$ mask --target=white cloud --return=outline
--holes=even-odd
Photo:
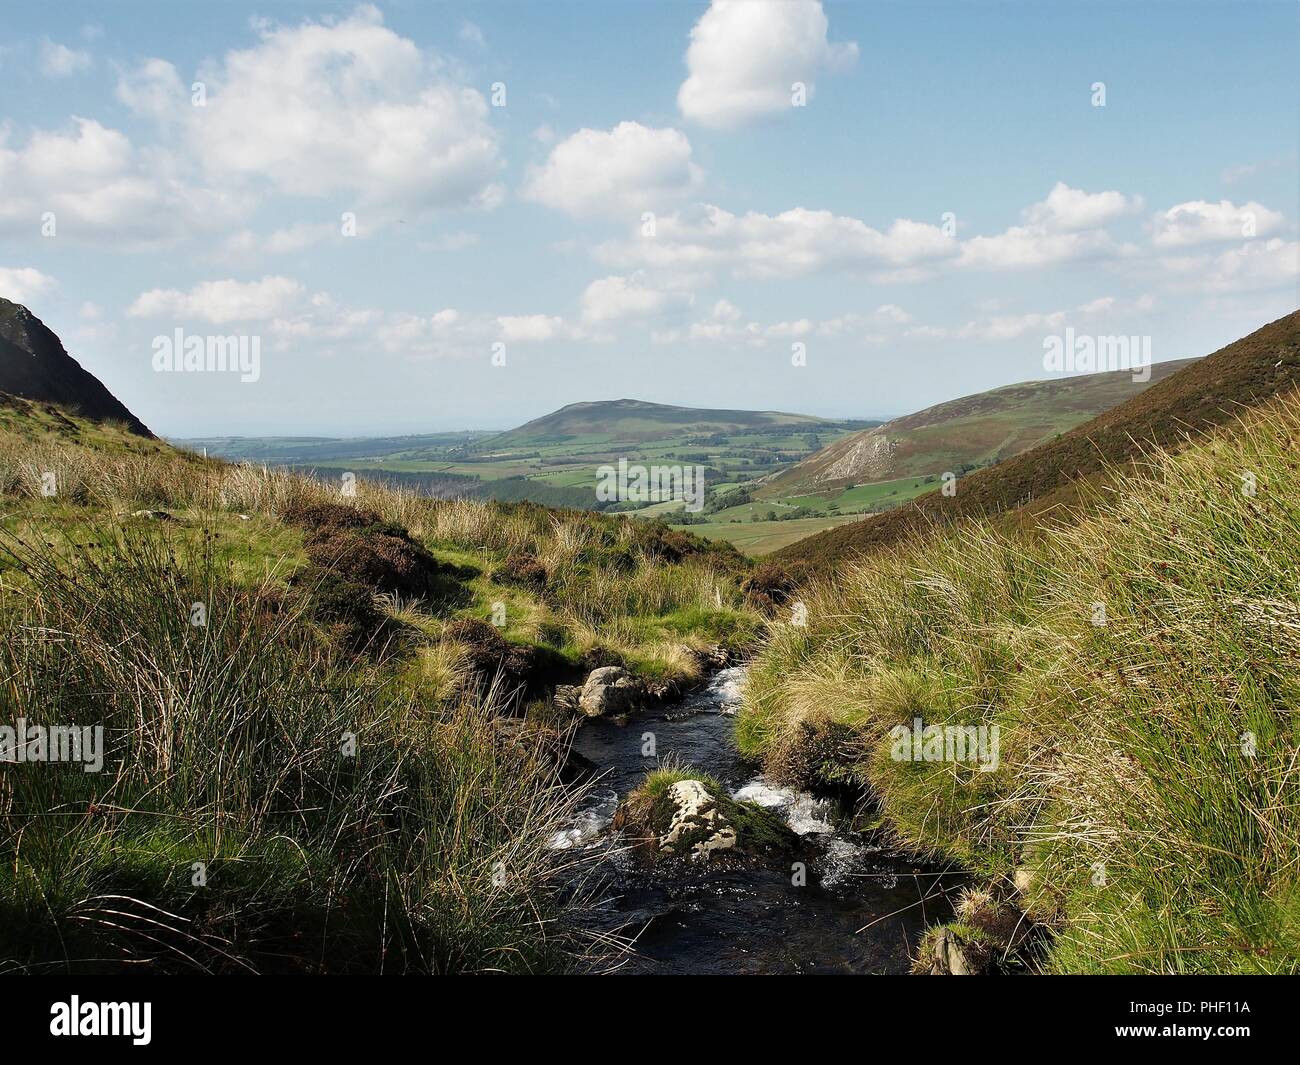
[[[16,303],[27,304],[53,290],[56,286],[55,279],[32,267],[8,268],[0,266],[0,296]]]
[[[542,314],[513,316],[500,316],[496,319],[502,339],[509,341],[534,342],[576,337],[576,333],[561,317]]]
[[[245,208],[243,202],[231,194],[189,182],[173,156],[158,150],[137,150],[123,133],[86,118],[75,118],[72,132],[36,131],[22,147],[9,147],[5,130],[0,127],[0,185],[6,192],[0,200],[0,231],[38,233],[47,213],[52,213],[56,238],[77,241],[111,241],[120,247],[136,248],[170,242],[193,233],[220,230]]]
[[[164,123],[175,123],[188,116],[188,110],[193,108],[191,93],[182,82],[174,66],[162,58],[150,58],[135,68],[120,71],[114,93],[133,113]]]
[[[973,237],[963,243],[961,265],[971,267],[1007,268],[1045,266],[1079,259],[1112,257],[1133,252],[1131,247],[1120,245],[1100,226],[1124,214],[1140,208],[1141,198],[1130,198],[1113,191],[1092,194],[1057,182],[1046,198],[1021,212],[1025,224],[1010,227],[998,235]]]
[[[683,116],[707,126],[734,127],[767,115],[782,113],[791,108],[793,83],[804,82],[811,97],[817,75],[855,62],[858,52],[856,43],[830,44],[827,38],[828,22],[819,0],[783,0],[774,3],[751,0],[714,0],[692,30],[686,60],[689,73],[678,92],[678,103]]]
[[[689,298],[686,294],[670,292],[648,285],[642,277],[611,276],[590,282],[581,298],[583,320],[589,323],[603,323],[629,317],[636,317],[659,313],[670,306],[683,304]]]
[[[544,165],[531,167],[522,191],[525,197],[573,215],[632,213],[659,209],[696,191],[702,181],[702,170],[692,162],[690,141],[679,131],[669,128],[657,129],[626,121],[607,131],[583,128],[553,147]]]
[[[42,41],[39,52],[39,64],[41,72],[47,77],[58,78],[65,77],[88,69],[92,64],[92,57],[88,52],[74,49],[47,39]]]
[[[1106,191],[1094,194],[1070,187],[1063,182],[1058,181],[1044,200],[1028,208],[1024,213],[1025,220],[1031,225],[1049,230],[1066,232],[1096,228],[1140,207],[1141,198],[1129,198],[1116,191]]]
[[[259,281],[243,282],[231,279],[203,282],[186,291],[171,289],[155,289],[142,293],[126,311],[130,317],[172,317],[195,318],[216,324],[268,320],[286,316],[303,303],[305,290],[299,281],[279,276],[266,276]]]
[[[917,326],[906,331],[907,336],[926,340],[943,339],[998,341],[1014,340],[1032,330],[1058,328],[1066,322],[1066,314],[1062,310],[1048,313],[1033,312],[1015,315],[992,315],[970,321],[960,327],[950,328],[939,326]]]
[[[495,179],[502,165],[486,99],[476,90],[458,85],[441,75],[441,62],[383,25],[381,12],[367,5],[346,18],[282,27],[259,23],[257,45],[232,52],[199,74],[207,88],[206,107],[195,107],[171,65],[155,59],[120,80],[119,97],[145,115],[182,124],[192,151],[212,176],[266,182],[276,191],[298,196],[350,196],[360,207],[389,220],[403,212],[418,215],[438,208],[495,205],[502,195]]]
[[[1238,292],[1262,290],[1286,286],[1294,288],[1300,284],[1300,242],[1273,238],[1266,241],[1251,241],[1239,248],[1226,251],[1197,269],[1193,286],[1212,292]]]
[[[901,308],[894,304],[885,304],[876,308],[874,315],[880,321],[895,324],[906,324],[912,321],[912,316]]]
[[[1237,241],[1258,236],[1263,237],[1275,232],[1282,226],[1284,216],[1253,201],[1239,207],[1227,200],[1212,203],[1197,200],[1178,204],[1155,217],[1152,241],[1156,247],[1182,247],[1214,242]]]
[[[799,207],[774,216],[752,211],[740,217],[715,206],[701,205],[698,209],[659,217],[654,236],[598,247],[597,258],[614,263],[634,263],[654,268],[695,269],[728,268],[738,275],[773,278],[798,276],[836,268],[866,270],[890,276],[898,269],[933,265],[958,253],[958,244],[933,225],[898,219],[883,233],[857,219]]]

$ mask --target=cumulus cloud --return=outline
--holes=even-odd
[[[0,185],[6,192],[0,200],[0,231],[38,233],[47,213],[51,214],[56,236],[77,241],[110,241],[125,247],[151,246],[194,234],[221,229],[245,207],[236,195],[189,181],[174,157],[158,150],[138,150],[123,133],[86,118],[74,118],[71,131],[37,131],[21,146],[9,146],[6,131],[0,128]]]
[[[647,284],[643,277],[610,276],[593,281],[586,288],[581,299],[583,320],[593,324],[610,322],[626,318],[658,314],[673,306],[680,306],[689,301],[688,294],[671,292]]]
[[[92,57],[88,52],[71,48],[47,39],[41,42],[39,53],[39,64],[41,72],[47,77],[56,78],[66,77],[88,69],[92,64]]]
[[[523,190],[524,197],[573,215],[632,213],[659,209],[696,191],[702,181],[702,170],[692,161],[689,141],[681,132],[669,128],[657,129],[626,121],[607,131],[584,128],[554,146],[544,164],[530,168]]]
[[[53,290],[57,286],[54,278],[33,267],[0,267],[0,296],[17,303],[27,304]]]
[[[1206,243],[1232,241],[1268,236],[1280,229],[1283,223],[1283,215],[1252,201],[1239,207],[1226,199],[1218,202],[1190,201],[1176,205],[1154,218],[1152,244],[1162,248],[1191,246]]]
[[[1091,194],[1058,181],[1045,199],[1022,211],[1023,224],[1010,227],[1000,234],[970,238],[962,244],[961,266],[1007,268],[1042,266],[1080,259],[1110,257],[1132,251],[1116,242],[1101,226],[1129,212],[1140,209],[1141,200],[1112,191]]]
[[[186,291],[174,289],[155,289],[142,293],[126,311],[131,317],[151,317],[194,318],[216,324],[268,320],[287,315],[304,300],[305,291],[301,283],[287,277],[267,276],[258,281],[243,282],[232,279],[203,282]]]
[[[507,341],[524,342],[536,342],[575,337],[575,331],[561,317],[542,314],[498,316],[496,320],[499,327],[501,338]]]
[[[1194,286],[1212,292],[1220,293],[1253,291],[1284,287],[1294,288],[1300,284],[1300,242],[1273,238],[1266,241],[1251,241],[1238,248],[1222,252],[1196,271]]]
[[[851,65],[859,54],[855,43],[832,44],[827,39],[828,22],[820,0],[784,0],[765,4],[748,0],[715,0],[692,29],[686,59],[689,74],[678,91],[678,105],[685,118],[712,127],[735,127],[768,115],[782,113],[791,107],[793,83],[803,82],[810,98],[819,73]]]
[[[770,278],[793,277],[835,268],[856,269],[888,275],[899,269],[931,265],[958,254],[959,246],[936,226],[903,219],[896,220],[882,232],[855,218],[799,207],[774,216],[755,211],[737,216],[716,206],[701,205],[696,209],[664,216],[657,219],[655,236],[600,246],[597,257],[612,263],[635,263],[655,268],[728,269],[738,275]]]
[[[1024,216],[1028,224],[1050,230],[1068,232],[1098,227],[1141,207],[1141,198],[1129,198],[1116,191],[1089,193],[1058,181],[1044,200],[1026,209]]]
[[[359,205],[387,218],[399,213],[420,214],[437,208],[494,205],[502,195],[495,179],[502,164],[486,101],[479,91],[453,83],[443,72],[440,62],[385,26],[380,11],[369,5],[344,18],[282,26],[260,23],[255,46],[230,52],[199,74],[207,89],[205,107],[194,107],[180,77],[167,61],[154,59],[119,79],[118,97],[144,115],[182,125],[191,150],[211,176],[267,183],[276,191],[299,196],[352,196]]]

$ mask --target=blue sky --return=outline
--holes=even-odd
[[[23,300],[152,428],[168,435],[409,432],[510,426],[572,401],[628,396],[677,404],[794,410],[831,416],[895,415],[988,387],[1043,376],[1044,338],[1065,332],[1149,336],[1155,360],[1206,353],[1297,307],[1298,24],[1296,3],[818,3],[813,0],[605,3],[173,4],[7,4],[0,71],[0,294]],[[260,375],[155,372],[153,341],[180,328],[187,334],[259,337]]]

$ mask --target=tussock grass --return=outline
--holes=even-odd
[[[164,529],[103,529],[94,546],[73,558],[44,546],[5,542],[6,562],[29,578],[5,597],[0,623],[0,721],[103,726],[109,751],[103,773],[85,773],[79,765],[0,765],[0,958],[8,969],[83,971],[124,966],[207,971],[530,971],[564,965],[566,942],[549,892],[556,861],[546,842],[568,816],[574,798],[556,787],[550,762],[526,743],[502,743],[492,702],[453,697],[456,656],[450,648],[430,649],[420,661],[424,685],[405,685],[339,660],[311,634],[298,605],[270,583],[252,588],[230,584],[209,556],[178,557]],[[193,602],[206,604],[206,626],[191,625]],[[203,863],[207,882],[195,884],[195,863]]]
[[[883,553],[804,593],[809,624],[779,627],[754,665],[738,727],[738,743],[778,775],[847,776],[872,790],[897,838],[913,848],[957,859],[988,878],[1010,883],[1019,869],[1028,912],[1057,928],[1043,967],[1070,972],[1293,972],[1300,968],[1300,741],[1294,712],[1300,703],[1300,400],[1282,398],[1178,456],[1155,452],[1130,476],[1118,470],[1088,519],[1026,540],[980,525],[944,530]],[[888,730],[920,716],[926,724],[995,725],[1000,728],[1000,768],[982,774],[974,764],[894,760]]]
[[[535,697],[566,674],[617,660],[651,678],[690,682],[702,674],[692,648],[752,643],[761,621],[738,590],[745,563],[734,551],[633,519],[515,504],[433,500],[360,479],[346,500],[337,485],[259,466],[211,461],[79,419],[57,433],[15,415],[0,430],[0,722],[103,726],[110,745],[105,772],[87,775],[79,766],[0,764],[0,969],[267,971],[533,971],[563,968],[585,951],[555,897],[559,856],[546,845],[570,820],[577,794],[558,785],[568,726]],[[510,664],[526,664],[530,686],[510,683]],[[206,625],[189,623],[196,601],[206,608]],[[485,625],[504,606],[505,626]]]

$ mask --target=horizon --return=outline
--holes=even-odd
[[[343,440],[388,437],[398,438],[451,433],[506,433],[575,406],[630,402],[688,410],[703,409],[742,413],[763,413],[818,417],[830,422],[886,422],[909,416],[946,403],[959,401],[981,392],[939,399],[915,410],[884,414],[836,417],[813,415],[806,411],[723,407],[697,408],[624,396],[611,399],[575,400],[508,426],[465,426],[425,432],[374,431],[339,435],[321,431],[286,434],[252,434],[214,433],[197,436],[167,436],[163,438],[178,442],[208,439],[320,439]],[[1085,373],[1074,373],[1059,377],[1048,376],[994,385],[984,391],[1091,375]],[[1205,356],[1187,356],[1151,362],[1153,368],[1164,363],[1192,360]],[[1096,371],[1100,373],[1126,371]]]
[[[521,424],[599,390],[680,406],[787,411],[835,420],[891,418],[1007,384],[1045,378],[1044,340],[1064,332],[1142,337],[1158,362],[1206,355],[1300,306],[1294,5],[1269,2],[1175,10],[1171,4],[1010,6],[696,2],[661,5],[566,4],[563,12],[498,4],[225,4],[197,11],[146,2],[128,7],[11,5],[0,63],[8,87],[0,116],[0,293],[32,307],[80,363],[164,437],[409,435]],[[253,340],[258,372],[239,376],[178,372],[155,352],[173,336]],[[1250,77],[1220,77],[1224,54],[1250,55]]]

